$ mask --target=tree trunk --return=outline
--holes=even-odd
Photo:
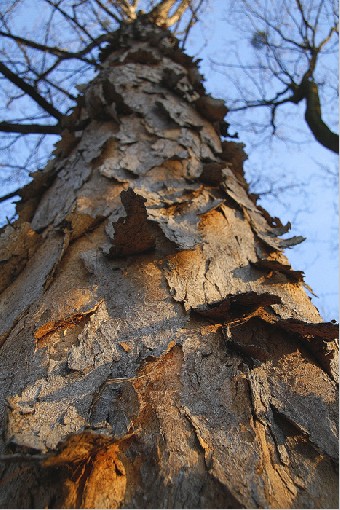
[[[300,242],[301,238],[279,239],[289,228],[260,208],[248,194],[242,171],[243,145],[219,140],[226,110],[223,103],[206,95],[195,63],[178,49],[177,42],[166,29],[150,26],[140,19],[116,32],[111,44],[102,55],[102,68],[98,77],[88,86],[71,116],[64,121],[65,131],[55,151],[55,158],[23,189],[18,222],[2,231],[1,256],[1,420],[0,505],[7,508],[286,508],[337,507],[337,445],[336,326],[322,321],[304,290],[302,272],[292,270],[281,249]]]

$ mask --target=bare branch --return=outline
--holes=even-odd
[[[332,132],[322,119],[320,99],[317,85],[313,82],[308,80],[305,85],[306,89],[306,106],[305,119],[311,131],[318,142],[328,149],[335,153],[339,154],[339,135]]]
[[[15,35],[0,30],[0,36],[10,39],[16,42],[20,45],[23,45],[40,51],[45,53],[49,53],[58,57],[62,59],[84,59],[84,56],[92,50],[103,42],[107,41],[109,37],[108,34],[103,34],[95,39],[84,48],[77,52],[71,52],[55,47],[51,47],[47,45],[41,44],[31,40]],[[94,64],[94,60],[87,60],[89,63]]]
[[[333,70],[323,57],[326,53],[336,55],[336,47],[333,43],[334,35],[338,33],[338,17],[335,11],[327,8],[327,3],[323,0],[310,2],[306,0],[281,0],[274,2],[241,0],[233,4],[234,10],[229,17],[247,34],[252,33],[259,36],[254,45],[254,56],[246,62],[244,56],[237,61],[228,62],[224,67],[240,69],[242,74],[228,73],[228,80],[234,85],[236,98],[228,110],[233,112],[256,108],[268,109],[269,117],[268,127],[277,135],[276,114],[282,105],[289,103],[297,104],[304,100],[306,105],[305,118],[307,125],[317,141],[331,151],[338,152],[338,135],[331,130],[323,119],[321,113],[321,101],[325,103],[325,97],[319,98],[319,83],[325,83],[328,91],[332,89]],[[331,119],[333,113],[328,109]],[[218,67],[223,68],[223,64]]]
[[[167,26],[171,26],[181,19],[185,11],[187,10],[191,3],[191,0],[182,0],[182,1],[172,16],[168,18],[167,22]]]
[[[10,193],[9,193],[0,197],[0,202],[3,202],[15,197],[18,196],[18,190],[15,191]]]
[[[45,0],[48,4],[59,12],[71,25],[72,26],[77,27],[80,32],[84,34],[92,41],[94,41],[94,39],[90,33],[78,22],[76,18],[71,16],[65,11],[60,7],[61,1],[59,0],[53,2],[52,0]]]
[[[118,23],[121,21],[119,17],[104,5],[101,1],[102,0],[95,0],[95,3],[100,6],[100,7],[106,14],[112,18]]]
[[[62,118],[62,113],[57,110],[54,106],[45,100],[37,91],[34,87],[27,83],[21,78],[16,74],[9,69],[6,65],[0,62],[0,72],[10,81],[24,92],[30,96],[38,105],[55,118],[59,120]]]
[[[6,122],[0,122],[0,132],[13,133],[18,133],[26,135],[35,134],[61,134],[61,128],[57,125],[52,126],[52,125],[28,124],[22,124]]]
[[[191,0],[182,0],[172,16],[168,16],[170,12],[178,0],[162,0],[149,12],[149,17],[155,24],[160,25],[164,25],[169,27],[176,23],[182,16],[191,3]]]

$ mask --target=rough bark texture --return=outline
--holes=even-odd
[[[219,141],[226,109],[222,103],[206,95],[195,64],[177,48],[177,43],[166,29],[152,27],[139,20],[119,31],[103,55],[102,71],[86,90],[73,114],[64,121],[65,129],[52,161],[22,192],[19,220],[1,233],[1,411],[0,506],[8,508],[178,508],[337,507],[337,446],[336,325],[324,324],[303,289],[303,273],[293,270],[280,250],[302,240],[280,238],[289,228],[257,206],[249,195],[242,172],[243,144]],[[82,133],[68,133],[67,125],[88,119],[88,125]]]

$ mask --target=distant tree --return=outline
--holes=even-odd
[[[279,109],[284,111],[284,105],[305,103],[305,120],[309,129],[319,143],[334,153],[339,153],[339,136],[334,131],[337,125],[336,112],[337,96],[338,4],[337,0],[279,0],[272,2],[261,0],[229,0],[227,24],[232,23],[242,35],[246,37],[254,51],[249,53],[249,57],[236,53],[236,60],[232,62],[230,50],[226,62],[216,61],[215,65],[221,70],[225,69],[226,85],[232,81],[235,88],[233,103],[228,102],[229,111],[234,112],[260,108],[269,110],[270,114],[268,126],[272,135],[276,133],[278,124],[277,113]],[[254,124],[259,129],[259,120],[257,115]],[[230,88],[227,94],[230,98]]]

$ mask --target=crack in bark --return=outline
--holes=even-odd
[[[203,438],[200,433],[199,427],[190,413],[189,409],[182,405],[179,409],[182,415],[183,414],[191,426],[200,447],[204,455],[205,464],[209,472],[211,471],[213,464],[213,450]]]

